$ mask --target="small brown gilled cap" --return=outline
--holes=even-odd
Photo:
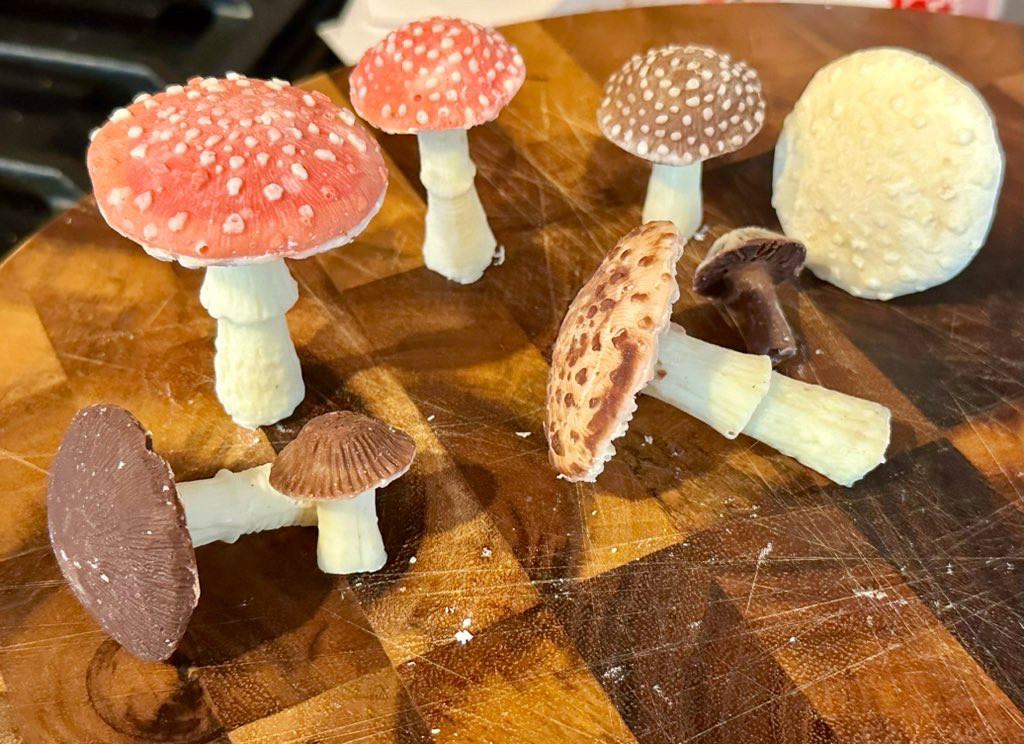
[[[307,500],[328,500],[352,498],[365,491],[383,487],[404,474],[410,467],[415,455],[415,443],[409,435],[373,418],[351,411],[339,411],[321,415],[308,422],[276,458],[271,468],[270,483],[275,489],[292,498]]]
[[[747,144],[761,129],[765,116],[765,104],[757,72],[745,63],[709,48],[691,45],[667,45],[636,54],[607,79],[597,113],[598,123],[605,137],[624,150],[656,163],[675,166],[688,165],[738,150]]]
[[[168,463],[152,450],[149,434],[132,414],[116,405],[95,405],[78,411],[67,429],[51,467],[47,501],[48,528],[51,546],[70,589],[103,630],[132,654],[148,662],[167,659],[178,645],[200,595],[194,551]]]
[[[593,481],[616,451],[611,442],[624,433],[636,408],[635,397],[653,377],[658,356],[658,338],[669,327],[672,305],[680,294],[674,274],[682,249],[675,226],[669,221],[649,222],[626,235],[609,253],[569,307],[554,345],[547,387],[545,427],[553,466],[570,481]]]
[[[728,291],[725,280],[727,275],[731,271],[755,264],[763,266],[766,275],[776,285],[799,274],[805,262],[806,250],[803,244],[782,234],[758,227],[744,227],[730,231],[716,240],[695,271],[693,283],[694,290],[701,295],[714,298],[720,297]]]

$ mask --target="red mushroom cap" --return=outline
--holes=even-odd
[[[365,52],[350,76],[350,97],[356,112],[374,126],[388,133],[415,133],[422,130],[466,129],[494,119],[520,88],[525,76],[525,64],[518,51],[497,30],[457,18],[433,17],[409,23],[393,31]]]
[[[347,110],[337,108],[323,93],[300,90],[282,81],[264,81],[231,74],[227,79],[195,78],[153,96],[141,95],[128,108],[118,109],[94,136],[88,152],[88,167],[99,209],[112,229],[139,243],[155,257],[193,265],[245,263],[279,257],[300,258],[347,243],[360,232],[381,205],[387,182],[387,171],[377,143]]]

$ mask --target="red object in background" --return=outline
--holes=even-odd
[[[891,0],[891,7],[894,9],[908,9],[925,10],[933,12],[953,12],[953,4],[952,0]]]

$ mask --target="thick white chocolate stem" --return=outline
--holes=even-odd
[[[768,393],[743,432],[845,486],[850,486],[885,460],[885,453],[890,437],[890,411],[885,406],[773,373]]]
[[[285,314],[298,298],[297,286],[282,258],[266,262],[233,266],[209,266],[199,295],[201,303],[218,322],[215,362],[216,393],[225,410],[237,424],[250,428],[271,424],[289,416],[305,395],[299,361],[289,334]]]
[[[652,169],[642,214],[643,223],[659,220],[669,220],[675,224],[681,240],[688,240],[700,227],[703,220],[703,208],[701,186],[702,162],[697,162],[691,165],[679,166],[664,165],[655,163]]]
[[[667,403],[701,420],[726,437],[732,439],[742,432],[769,389],[772,367],[769,356],[742,353],[714,345],[688,335],[679,325],[672,324],[660,340],[658,361],[655,377],[642,392]]]
[[[374,490],[368,490],[350,499],[317,502],[319,536],[317,547],[318,566],[322,572],[334,574],[346,574],[379,570],[387,562],[387,555],[378,525]]]
[[[488,224],[486,215],[474,185],[476,169],[470,157],[466,131],[461,129],[421,131],[418,135],[421,164],[420,177],[428,195],[423,251],[425,266],[457,283],[468,284],[478,280],[493,260],[497,247],[497,242]]]
[[[237,473],[222,469],[212,478],[175,484],[184,510],[188,529],[195,547],[216,541],[235,542],[241,535],[289,526],[309,526],[317,524],[317,510],[315,505],[286,497],[271,486],[268,480],[272,464],[268,463]]]

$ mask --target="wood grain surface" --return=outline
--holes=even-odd
[[[458,287],[421,267],[423,206],[414,137],[381,137],[393,176],[384,209],[355,244],[291,265],[301,296],[288,318],[306,374],[307,397],[291,420],[257,431],[239,430],[219,408],[211,380],[214,324],[198,303],[199,273],[154,260],[107,228],[89,200],[59,217],[0,264],[0,497],[0,740],[34,742],[414,742],[1024,742],[1024,282],[1020,266],[1024,213],[1024,33],[1016,26],[921,14],[783,6],[715,6],[622,11],[514,26],[505,32],[527,59],[528,81],[500,119],[470,132],[479,189],[507,258],[475,285]],[[771,151],[784,116],[818,66],[865,45],[897,44],[927,52],[978,86],[997,116],[1009,166],[996,222],[987,245],[962,276],[937,289],[884,304],[858,300],[806,275],[782,297],[805,345],[785,373],[887,404],[895,414],[890,461],[850,491],[743,437],[731,442],[656,400],[644,399],[617,456],[596,485],[557,481],[547,462],[541,422],[549,350],[567,303],[615,240],[637,224],[649,166],[600,138],[593,115],[603,79],[635,50],[674,41],[711,44],[760,69],[770,117],[751,146],[705,169],[706,220],[714,229],[751,223],[778,226],[770,206]],[[316,571],[314,530],[294,528],[197,550],[203,596],[180,648],[167,665],[139,663],[102,635],[64,586],[46,541],[44,503],[46,472],[61,433],[77,407],[106,400],[128,407],[146,424],[180,480],[266,462],[314,414],[342,407],[365,411],[411,432],[420,454],[410,474],[378,494],[389,562],[379,574],[337,578]],[[736,348],[740,341],[721,313],[686,290],[708,242],[693,241],[682,259],[676,319],[701,338]],[[306,82],[345,105],[348,74],[340,70]]]

